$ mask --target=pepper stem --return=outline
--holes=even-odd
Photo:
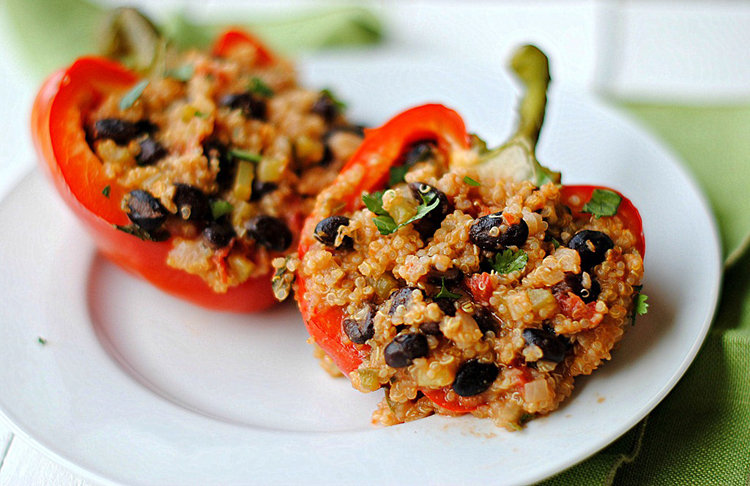
[[[521,102],[519,109],[520,120],[515,137],[527,139],[532,147],[536,145],[544,118],[547,99],[547,90],[550,80],[548,58],[543,52],[533,45],[526,45],[518,49],[512,57],[510,65],[518,78],[523,84],[526,90]]]

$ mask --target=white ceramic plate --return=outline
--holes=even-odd
[[[650,310],[626,336],[614,359],[591,377],[577,380],[575,394],[552,416],[532,421],[524,431],[513,434],[471,417],[447,419],[436,417],[388,428],[372,427],[369,417],[381,394],[360,395],[344,379],[330,379],[314,361],[299,315],[292,304],[262,314],[243,316],[208,312],[169,297],[105,262],[37,170],[28,176],[0,203],[0,321],[0,414],[53,458],[89,477],[111,483],[199,485],[278,482],[312,484],[448,484],[467,483],[518,484],[534,482],[565,469],[603,448],[643,418],[671,389],[692,361],[709,327],[719,292],[720,254],[715,224],[700,191],[671,154],[625,118],[587,98],[557,88],[552,94],[539,156],[547,165],[563,171],[566,182],[595,182],[621,189],[641,209],[647,238],[645,291],[649,294]],[[442,101],[462,113],[471,129],[498,143],[511,131],[517,92],[504,73],[463,66],[389,59],[349,60],[316,59],[304,64],[308,85],[331,85],[352,105],[352,118],[378,124],[399,110],[425,101]]]

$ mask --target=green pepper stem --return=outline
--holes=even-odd
[[[533,150],[537,142],[544,119],[547,99],[547,89],[550,82],[548,57],[535,46],[527,45],[518,49],[512,57],[510,66],[524,86],[525,90],[519,109],[520,118],[515,138],[527,138]]]

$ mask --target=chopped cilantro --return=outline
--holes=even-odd
[[[143,80],[139,82],[120,99],[119,106],[120,110],[126,110],[130,108],[138,99],[142,94],[146,87],[149,83],[149,80]]]
[[[234,158],[235,158],[255,163],[259,163],[262,159],[261,155],[251,152],[245,150],[237,149],[231,149],[228,154]]]
[[[468,176],[464,176],[463,180],[467,185],[475,187],[480,187],[481,185],[480,183],[473,179]]]
[[[346,109],[347,105],[335,96],[330,89],[326,88],[321,90],[321,94],[327,97],[332,101],[339,111],[342,111]]]
[[[440,204],[439,198],[433,193],[426,195],[420,194],[422,201],[418,207],[416,215],[403,223],[397,224],[390,214],[383,208],[382,198],[384,193],[381,191],[370,195],[363,194],[362,199],[368,209],[377,216],[372,220],[382,235],[386,235],[391,234],[400,228],[423,218]]]
[[[37,340],[39,344],[41,344],[43,346],[47,344],[47,340],[39,336]]]
[[[210,204],[212,215],[215,220],[229,213],[234,209],[233,205],[226,201],[221,199],[211,200]]]
[[[195,117],[203,118],[207,118],[209,114],[196,110],[194,114]]]
[[[274,90],[270,87],[261,79],[257,77],[253,77],[248,87],[248,90],[253,93],[257,94],[263,97],[269,98],[274,95]]]
[[[108,185],[102,190],[102,194],[107,198],[111,197],[110,196],[111,189],[110,185]]]
[[[522,270],[526,265],[528,261],[528,256],[525,251],[521,250],[514,252],[509,249],[507,249],[502,252],[497,253],[490,263],[495,272],[499,274],[506,274]]]
[[[649,303],[647,303],[648,296],[644,294],[639,293],[636,299],[635,312],[639,315],[644,315],[648,313]]]
[[[168,70],[165,75],[166,76],[177,80],[182,82],[186,82],[190,80],[193,76],[195,71],[193,64],[187,64],[182,66]]]
[[[618,194],[613,191],[604,189],[595,189],[590,200],[583,206],[582,212],[592,214],[598,219],[605,216],[612,216],[616,215],[622,199]]]
[[[459,294],[453,293],[448,290],[445,285],[445,280],[443,277],[441,280],[441,288],[439,292],[435,297],[435,299],[440,299],[444,298],[449,299],[457,299],[462,296]]]
[[[393,187],[397,184],[405,181],[405,176],[412,167],[418,163],[430,160],[433,156],[433,148],[432,144],[422,143],[417,143],[405,154],[403,164],[390,168],[389,175],[389,187]]]

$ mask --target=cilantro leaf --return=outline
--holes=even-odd
[[[393,218],[383,207],[382,199],[383,195],[383,190],[372,194],[363,194],[362,199],[367,208],[372,212],[378,216],[372,219],[382,236],[391,234],[400,228],[412,223],[424,217],[439,205],[440,201],[438,197],[434,194],[430,194],[427,196],[420,194],[423,202],[418,206],[416,215],[403,223],[397,224]]]
[[[230,156],[237,159],[244,160],[255,163],[261,162],[262,158],[259,154],[244,150],[238,149],[232,149],[228,152]]]
[[[372,212],[379,216],[391,216],[383,209],[382,198],[385,191],[380,191],[370,194],[363,194],[362,199],[367,208]]]
[[[441,280],[441,288],[439,292],[435,297],[435,299],[457,299],[462,296],[459,294],[453,293],[448,290],[445,285],[445,280],[443,277]]]
[[[267,84],[261,79],[257,77],[253,77],[248,87],[249,91],[263,97],[269,98],[274,95],[274,90]]]
[[[37,340],[39,344],[41,344],[43,346],[47,344],[47,340],[39,336]]]
[[[168,70],[165,75],[166,76],[177,80],[182,82],[186,82],[190,80],[193,76],[195,70],[193,64],[187,64],[182,66]]]
[[[120,110],[126,110],[130,108],[138,99],[142,94],[149,83],[149,80],[142,80],[135,85],[120,99],[119,106]]]
[[[481,185],[480,183],[473,179],[468,176],[464,176],[463,180],[467,185],[475,187],[480,187]]]
[[[396,231],[399,227],[390,215],[386,216],[378,216],[372,219],[381,234],[382,235],[386,235],[391,234]]]
[[[617,214],[622,198],[618,194],[613,191],[604,189],[595,189],[590,200],[583,206],[582,212],[592,214],[598,219],[605,216],[613,216]]]
[[[226,201],[221,199],[218,199],[210,201],[210,205],[213,218],[217,219],[229,213],[234,210],[233,205]]]
[[[648,313],[649,303],[647,303],[648,296],[644,294],[639,293],[636,299],[635,312],[639,315],[644,315]]]
[[[502,252],[497,253],[490,263],[495,272],[499,274],[507,274],[524,269],[528,261],[528,256],[525,251],[521,250],[514,252],[509,249],[507,249]]]
[[[111,197],[110,196],[111,189],[110,185],[108,185],[102,190],[102,194],[107,198]]]

